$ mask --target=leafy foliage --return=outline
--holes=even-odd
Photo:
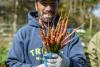
[[[8,50],[9,50],[8,45],[9,42],[4,41],[0,41],[0,67],[5,67],[5,63],[7,58]]]

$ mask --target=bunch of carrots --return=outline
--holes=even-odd
[[[48,23],[48,29],[47,33],[46,30],[44,26],[42,24],[42,28],[40,28],[41,37],[42,37],[43,46],[47,51],[47,52],[60,53],[58,52],[73,40],[76,38],[74,36],[71,40],[70,37],[70,36],[74,34],[75,32],[75,30],[73,30],[69,35],[67,31],[68,23],[68,19],[67,18],[61,19],[61,16],[59,19],[56,27],[52,26]]]

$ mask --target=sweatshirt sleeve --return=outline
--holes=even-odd
[[[13,40],[12,46],[9,52],[7,62],[7,66],[10,67],[35,67],[30,64],[26,64],[24,60],[25,56],[24,58],[24,41],[23,43],[24,40],[22,36],[22,31],[21,30],[17,32]]]
[[[76,33],[72,35],[71,38],[75,37],[76,35],[76,37],[68,46],[69,54],[68,52],[68,57],[70,61],[69,67],[88,67],[86,66],[87,64],[86,57],[85,56],[83,46],[82,46],[80,41],[79,38]]]

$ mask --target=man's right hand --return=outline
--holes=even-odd
[[[45,64],[41,64],[39,65],[35,67],[46,67]]]

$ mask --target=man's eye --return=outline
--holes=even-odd
[[[58,5],[55,3],[51,3],[41,2],[42,5],[46,6],[47,5],[54,6]]]
[[[56,6],[56,4],[49,4],[52,6]]]
[[[47,3],[43,2],[40,3],[45,6],[47,5]]]

